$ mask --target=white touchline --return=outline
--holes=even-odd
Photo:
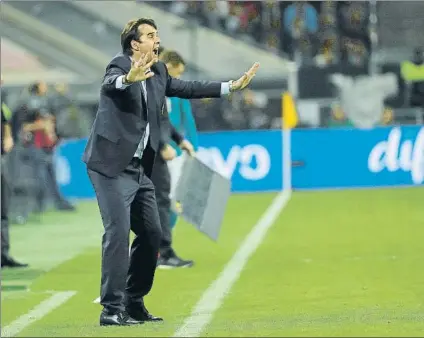
[[[277,195],[270,206],[266,211],[258,222],[253,228],[242,244],[222,271],[218,277],[203,294],[190,315],[179,329],[175,332],[174,337],[199,337],[202,332],[211,320],[214,314],[220,307],[225,297],[239,277],[243,269],[250,257],[257,249],[264,239],[268,231],[290,199],[291,194],[291,190],[285,190]]]
[[[1,330],[1,337],[12,337],[16,335],[28,326],[40,319],[75,295],[77,291],[65,291],[63,292],[57,292],[47,299],[43,301],[34,308],[29,312],[25,314],[18,318],[8,325]]]

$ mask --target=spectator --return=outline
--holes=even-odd
[[[299,62],[303,62],[308,60],[312,60],[315,54],[315,46],[316,34],[318,30],[318,15],[316,9],[310,4],[306,2],[295,2],[287,7],[284,11],[283,17],[284,27],[291,39],[291,49],[289,52],[291,58]]]
[[[268,50],[278,54],[281,47],[280,41],[281,17],[281,12],[280,7],[278,2],[269,0],[263,3],[260,15],[262,27],[261,28],[261,38],[265,43]]]
[[[53,199],[54,204],[58,210],[74,210],[73,206],[63,198],[59,191],[56,180],[53,162],[53,152],[57,142],[55,119],[53,112],[53,107],[47,95],[48,88],[46,83],[39,81],[29,86],[29,94],[21,103],[17,115],[17,120],[15,129],[19,130],[20,136],[19,141],[22,145],[19,159],[16,163],[16,173],[24,174],[18,170],[29,169],[25,176],[25,181],[21,182],[17,176],[16,190],[20,192],[19,196],[27,200],[30,206],[35,205],[33,210],[28,207],[19,210],[18,220],[19,224],[25,222],[30,212],[35,211],[39,213],[44,211],[47,205],[48,200]],[[28,162],[26,166],[21,166],[20,160]]]
[[[220,30],[220,29],[227,28],[226,26],[227,20],[229,16],[229,5],[227,1],[205,1],[204,6],[204,10],[207,17],[209,27]]]
[[[320,18],[319,36],[320,44],[318,54],[315,58],[315,61],[318,66],[323,66],[336,63],[339,59],[339,37],[337,15],[337,3],[330,1],[326,1],[321,5]]]
[[[419,107],[424,108],[424,50],[421,48],[416,48],[413,57],[411,61],[408,60],[403,62],[401,66],[401,74],[404,81],[408,84],[409,90],[409,105],[413,107]]]
[[[226,122],[223,118],[222,113],[222,108],[225,104],[227,98],[223,99],[215,99],[205,98],[207,99],[192,100],[191,102],[193,113],[195,117],[196,123],[199,131],[204,131],[225,130],[230,129]]]
[[[316,9],[311,5],[307,3],[301,2],[297,2],[290,5],[285,9],[284,14],[284,26],[286,30],[290,33],[293,39],[297,39],[301,37],[299,36],[304,33],[311,34],[316,34],[318,30],[318,15]]]
[[[27,91],[23,92],[19,101],[18,107],[14,112],[12,120],[12,128],[16,144],[11,165],[11,172],[14,176],[12,179],[12,195],[11,202],[12,206],[11,211],[16,216],[15,221],[20,224],[24,224],[32,211],[42,211],[43,196],[45,180],[45,171],[42,170],[43,164],[40,154],[36,148],[37,144],[45,141],[45,129],[48,125],[43,122],[42,116],[48,113],[49,108],[47,96],[47,85],[43,82],[39,82],[31,85]]]
[[[223,117],[226,122],[233,130],[254,129],[259,129],[270,128],[270,118],[264,112],[268,102],[266,95],[255,92],[249,89],[247,89],[242,92],[232,94],[229,101],[224,101],[223,113]]]
[[[368,27],[369,22],[368,7],[368,3],[354,2],[347,3],[341,3],[339,6],[338,27],[340,32],[341,52],[341,57],[342,61],[358,66],[362,66],[368,63],[370,51],[370,41]]]

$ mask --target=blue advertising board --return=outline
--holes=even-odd
[[[205,163],[213,168],[224,176],[231,179],[233,192],[244,192],[273,191],[282,189],[282,148],[281,135],[280,131],[241,131],[233,132],[204,133],[199,136],[199,145],[198,158]]]
[[[294,189],[320,189],[420,185],[424,184],[424,127],[414,126],[406,127],[384,127],[367,130],[337,128],[329,129],[293,130],[291,140],[291,158],[294,165],[292,169],[292,185]],[[199,136],[199,158],[225,176],[231,178],[233,192],[254,192],[277,191],[282,189],[282,142],[281,131],[248,131],[204,133]],[[59,146],[56,154],[57,176],[62,193],[66,196],[77,198],[94,198],[94,192],[87,175],[85,164],[80,160],[87,140],[69,140]]]
[[[419,185],[424,183],[424,127],[410,126],[412,127],[384,127],[367,130],[351,129],[334,129],[294,130],[292,134],[292,160],[301,164],[293,169],[292,178],[292,187],[299,189],[319,189],[392,186]]]

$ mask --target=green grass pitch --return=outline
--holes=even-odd
[[[295,192],[258,249],[253,255],[223,303],[201,336],[424,336],[424,187],[411,188],[314,192]],[[82,202],[78,204],[78,212],[73,214],[46,213],[41,221],[21,226],[15,225],[11,228],[12,253],[18,258],[31,264],[27,270],[2,270],[1,319],[2,330],[56,292],[73,290],[76,294],[60,306],[19,332],[18,336],[58,337],[65,336],[117,336],[171,336],[183,322],[212,281],[216,278],[252,228],[271,203],[276,194],[253,194],[231,196],[219,243],[212,242],[188,224],[180,220],[175,232],[175,246],[180,256],[195,259],[196,265],[192,269],[172,270],[158,270],[152,292],[145,300],[150,312],[165,317],[165,323],[125,328],[100,328],[98,322],[101,306],[92,302],[99,295],[100,273],[100,246],[102,227],[96,202]]]

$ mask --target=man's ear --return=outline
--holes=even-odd
[[[132,40],[131,42],[131,46],[134,50],[138,51],[139,49],[138,43],[136,41]]]

